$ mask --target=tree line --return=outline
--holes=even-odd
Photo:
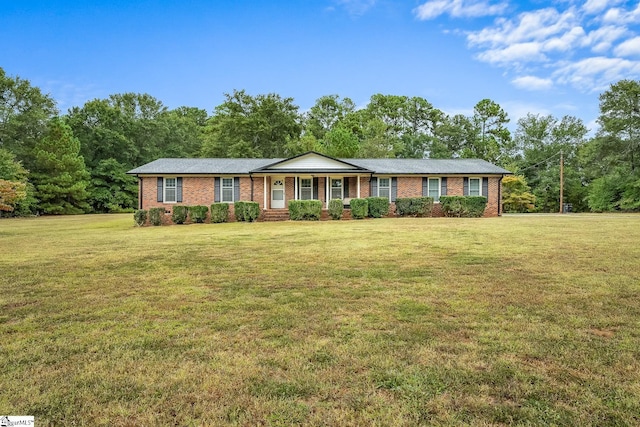
[[[147,94],[125,93],[89,101],[62,114],[58,111],[55,100],[25,79],[10,76],[0,67],[0,214],[4,216],[19,215],[133,211],[137,205],[137,181],[125,171],[162,157],[243,157],[282,158],[312,150],[340,158],[481,158],[513,171],[514,176],[505,178],[503,203],[507,211],[557,212],[560,201],[560,154],[564,160],[564,203],[572,203],[574,211],[640,211],[640,81],[620,80],[600,95],[600,128],[592,138],[582,120],[573,116],[557,117],[530,114],[518,121],[513,134],[508,130],[509,117],[498,103],[485,98],[476,104],[471,115],[448,115],[421,97],[374,94],[364,108],[358,108],[350,98],[333,95],[321,96],[308,111],[302,112],[293,99],[274,94],[252,95],[240,89],[224,95],[224,101],[209,114],[205,110],[192,107],[168,108],[159,100]]]

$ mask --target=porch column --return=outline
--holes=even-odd
[[[357,198],[360,198],[360,175],[357,175]]]
[[[264,200],[263,209],[267,210],[267,196],[268,192],[267,185],[267,178],[266,174],[263,178],[263,198]]]
[[[294,177],[294,200],[298,200],[298,178],[295,174]]]
[[[327,175],[325,178],[325,192],[326,198],[325,196],[326,209],[328,209],[329,205],[329,201],[330,187],[329,189],[330,183],[330,179]]]

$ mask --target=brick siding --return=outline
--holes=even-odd
[[[139,177],[139,195],[142,201],[141,208],[147,210],[153,207],[164,207],[169,213],[176,204],[189,206],[200,205],[210,206],[215,201],[214,177],[182,177],[182,202],[176,203],[165,203],[157,201],[157,177]],[[484,217],[492,217],[500,214],[499,207],[500,177],[488,177],[487,207],[484,213]],[[401,177],[397,179],[397,197],[417,197],[422,196],[422,177]],[[270,207],[271,201],[271,178],[267,177],[267,207],[264,206],[264,177],[253,177],[253,201],[258,202],[261,210]],[[447,195],[463,195],[463,177],[447,177]],[[240,200],[245,201],[251,200],[251,190],[252,180],[248,177],[240,177]],[[294,177],[285,177],[285,209],[289,200],[295,199]],[[360,177],[360,198],[370,197],[370,176]],[[326,196],[325,177],[318,177],[318,198],[326,207]],[[348,177],[349,187],[349,198],[357,198],[357,177]],[[436,202],[433,212],[433,216],[443,216],[440,205]],[[233,216],[233,204],[230,204],[230,215]],[[392,213],[396,208],[392,205]]]

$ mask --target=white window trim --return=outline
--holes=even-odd
[[[300,176],[299,179],[299,183],[297,191],[298,191],[298,199],[301,200],[314,200],[313,187],[313,177],[311,176]],[[311,198],[309,199],[302,199],[302,190],[303,188],[307,189],[308,188],[310,190]],[[303,180],[307,178],[310,182],[310,186],[309,187],[303,187],[302,184],[302,180]]]
[[[468,179],[468,187],[469,185],[468,191],[468,195],[471,195],[471,181],[473,180],[477,180],[478,182],[478,196],[483,196],[482,191],[482,178],[470,177]]]
[[[178,196],[177,192],[178,188],[177,181],[177,177],[163,177],[163,203],[168,203],[173,204],[177,203]],[[168,201],[167,198],[167,188],[172,188],[174,191],[174,200],[172,201]],[[166,184],[168,179],[173,179],[174,181],[174,186],[170,187]]]
[[[338,199],[342,200],[344,197],[344,182],[343,177],[330,177],[329,186],[329,196],[330,200],[335,198],[333,196],[333,191],[334,187],[332,185],[334,180],[339,181],[340,181],[340,196]]]
[[[235,189],[235,178],[233,177],[221,177],[220,180],[220,201],[223,203],[234,203]],[[231,200],[224,200],[224,190],[230,188],[231,190]],[[230,178],[231,182],[231,186],[226,186],[224,185],[224,181],[225,179],[229,180]]]
[[[392,191],[392,177],[388,176],[379,176],[377,182],[377,192],[376,196],[379,197],[386,197],[380,195],[380,189],[383,188],[388,188],[389,192],[388,197],[389,201],[391,201]],[[389,185],[384,187],[381,187],[380,183],[382,179],[388,179]]]
[[[441,191],[442,186],[441,188],[442,183],[441,181],[441,177],[427,177],[427,197],[431,197],[430,195],[429,182],[432,180],[437,180],[438,184],[437,185],[437,189],[438,195],[437,199],[434,199],[434,203],[440,203]]]

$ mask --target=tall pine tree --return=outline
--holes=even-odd
[[[83,157],[79,155],[80,145],[78,139],[74,137],[70,127],[61,118],[55,118],[50,121],[46,136],[37,143],[34,149],[34,169],[31,176],[36,190],[36,196],[39,200],[39,211],[48,214],[74,214],[86,212],[91,208],[86,201],[89,195],[87,188],[89,184],[89,174],[86,169]]]

